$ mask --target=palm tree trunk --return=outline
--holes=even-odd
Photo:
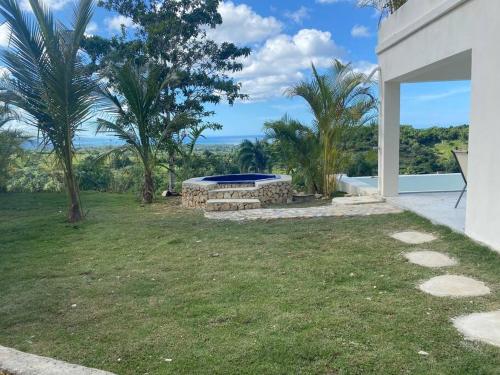
[[[330,197],[331,193],[330,179],[331,167],[331,144],[326,134],[325,136],[324,134],[323,147],[323,194],[328,197]]]
[[[65,177],[68,196],[70,205],[68,215],[68,221],[72,223],[78,222],[83,219],[79,195],[79,191],[75,176],[73,169],[72,158],[71,153],[65,155],[65,159],[64,164],[65,168],[64,173]]]
[[[70,206],[69,210],[68,217],[69,222],[74,223],[82,220],[83,218],[79,197],[78,187],[75,180],[74,175],[72,175],[67,177],[68,193],[70,202]]]
[[[153,202],[154,194],[154,185],[153,174],[152,170],[146,168],[144,174],[143,197],[142,196],[143,203],[149,204]]]
[[[173,154],[169,156],[168,165],[169,182],[168,185],[168,191],[173,192],[175,191],[176,177],[174,170],[175,168],[175,158]]]

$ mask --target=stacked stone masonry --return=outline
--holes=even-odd
[[[226,199],[216,200],[212,199],[207,202],[205,210],[208,211],[235,211],[253,209],[257,209],[261,208],[261,202],[257,199]]]
[[[182,202],[184,207],[191,208],[201,208],[213,211],[222,211],[251,209],[272,204],[281,204],[286,203],[291,200],[293,192],[291,180],[291,176],[285,175],[276,175],[275,179],[264,180],[253,183],[241,184],[219,184],[212,182],[203,181],[203,178],[194,178],[183,182],[182,191]],[[221,200],[228,200],[224,202],[216,202]],[[206,203],[210,200],[209,204]]]

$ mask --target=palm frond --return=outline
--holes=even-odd
[[[95,82],[87,74],[81,63],[78,52],[84,31],[92,15],[92,0],[82,0],[74,15],[75,30],[71,31],[60,23],[55,22],[51,11],[38,0],[29,0],[34,15],[21,11],[17,0],[0,0],[0,14],[8,24],[11,31],[10,48],[2,53],[2,61],[11,74],[0,83],[0,91],[4,97],[9,98],[9,103],[29,114],[32,124],[41,132],[44,142],[50,142],[60,164],[64,167],[65,177],[71,204],[69,217],[71,221],[77,221],[82,217],[81,206],[74,173],[73,162],[74,149],[73,138],[84,122],[90,118],[95,101]]]
[[[332,176],[342,171],[346,164],[347,156],[345,148],[346,140],[353,127],[360,126],[370,121],[376,112],[376,101],[371,93],[371,87],[366,85],[366,75],[354,70],[351,64],[344,64],[336,59],[327,73],[320,73],[312,63],[312,79],[301,82],[287,91],[288,95],[302,97],[307,103],[314,117],[313,126],[314,132],[317,136],[316,140],[320,150],[316,164],[320,166],[323,181],[322,186],[326,194],[330,194],[334,190],[335,180]],[[299,164],[306,165],[309,160],[302,160]],[[298,145],[294,145],[294,150],[299,150]],[[308,168],[313,168],[310,164]],[[305,140],[301,141],[305,144]]]

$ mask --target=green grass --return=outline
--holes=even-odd
[[[500,256],[442,227],[437,227],[411,213],[355,218],[330,218],[239,223],[208,221],[199,211],[183,210],[175,199],[142,208],[130,195],[87,193],[82,196],[88,215],[85,223],[75,226],[64,223],[66,198],[59,194],[0,194],[0,345],[125,374],[434,374],[491,374],[500,372],[500,349],[491,346],[464,341],[451,325],[450,318],[463,314],[500,309]],[[389,233],[410,228],[436,233],[440,238],[426,247],[456,256],[461,264],[446,270],[432,270],[408,264],[400,254],[412,248],[390,238]],[[484,280],[492,289],[492,294],[484,297],[460,299],[437,298],[421,293],[415,286],[420,281],[446,272],[464,274]],[[419,350],[428,351],[429,357],[418,355]]]
[[[448,161],[453,159],[452,149],[453,150],[458,149],[463,150],[467,150],[467,144],[463,142],[459,141],[449,141],[447,142],[442,142],[435,145],[435,149],[437,153],[440,160],[443,161]]]

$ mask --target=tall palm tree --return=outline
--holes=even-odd
[[[238,156],[240,168],[244,172],[253,172],[260,173],[270,169],[270,159],[267,142],[260,140],[256,140],[254,143],[249,140],[244,140],[239,147]]]
[[[154,182],[154,170],[158,163],[159,153],[165,148],[172,131],[180,128],[191,120],[188,115],[182,113],[178,114],[171,119],[164,118],[162,114],[162,93],[172,78],[163,74],[161,68],[153,66],[146,66],[140,67],[127,64],[114,70],[114,81],[112,89],[102,87],[102,94],[109,102],[109,118],[98,117],[98,132],[110,132],[125,142],[124,146],[114,149],[111,153],[121,153],[129,150],[136,154],[143,166],[144,172],[144,178],[142,194],[143,203],[152,203],[155,189]],[[165,128],[165,123],[169,124]]]
[[[353,126],[363,125],[373,118],[376,107],[376,101],[371,92],[371,86],[366,84],[367,76],[360,72],[355,71],[350,64],[344,64],[336,59],[330,71],[325,74],[320,74],[312,63],[312,80],[304,81],[299,83],[287,91],[288,95],[302,97],[307,103],[314,117],[313,127],[320,140],[321,154],[319,161],[322,169],[322,189],[324,194],[329,196],[335,191],[336,185],[335,175],[341,172],[348,162],[348,154],[345,146],[349,132]]]
[[[86,28],[92,16],[93,10],[93,0],[82,0],[75,6],[73,22],[70,29],[54,20],[52,13],[38,0],[29,0],[35,20],[21,10],[17,0],[0,0],[0,14],[5,20],[11,31],[10,47],[2,53],[2,60],[10,73],[0,84],[0,100],[23,110],[27,114],[26,122],[38,128],[46,145],[50,144],[63,169],[70,204],[68,218],[70,222],[76,222],[82,219],[82,210],[73,165],[74,148],[73,138],[84,122],[90,119],[95,98],[93,94],[95,87],[94,81],[85,73],[78,52]]]
[[[281,120],[265,122],[264,127],[266,138],[272,141],[273,148],[278,155],[277,158],[285,167],[288,173],[292,173],[304,181],[307,190],[316,193],[321,192],[321,170],[318,162],[321,149],[319,135],[314,129],[302,124],[298,121],[292,119],[285,115]]]

